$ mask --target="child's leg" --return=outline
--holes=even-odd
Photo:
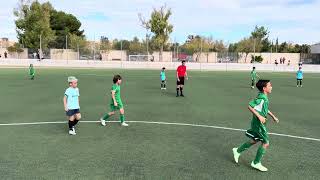
[[[106,113],[103,117],[102,119],[104,120],[108,120],[109,118],[115,114],[115,111],[111,111],[113,112]]]
[[[253,88],[254,86],[254,80],[252,80],[251,85]]]
[[[120,122],[123,123],[124,123],[125,119],[124,112],[125,114],[124,109],[125,108],[121,108],[120,111]]]
[[[254,164],[260,163],[262,158],[265,153],[267,148],[268,148],[269,144],[267,143],[262,143],[262,145],[258,148],[256,156],[254,162]]]
[[[69,116],[68,119],[69,120],[68,123],[69,130],[73,130],[74,123],[75,117],[73,116]]]
[[[250,140],[246,142],[240,146],[237,150],[238,153],[241,153],[246,150],[250,148],[252,145],[256,144],[256,141],[252,140]]]
[[[302,78],[300,81],[300,86],[302,86]]]
[[[166,88],[166,81],[163,81],[163,87]]]
[[[74,121],[73,126],[74,126],[78,123],[81,118],[81,115],[82,114],[78,113],[74,115],[74,119],[73,123]]]
[[[299,86],[299,79],[297,79],[297,86]]]

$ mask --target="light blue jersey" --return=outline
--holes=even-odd
[[[303,79],[303,71],[302,70],[298,70],[296,74],[297,79]]]
[[[165,81],[166,80],[166,76],[165,71],[161,71],[160,76],[161,81]]]
[[[79,102],[79,90],[78,88],[74,88],[70,87],[65,91],[65,95],[67,98],[67,108],[70,110],[76,109],[80,109]]]

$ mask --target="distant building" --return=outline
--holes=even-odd
[[[318,44],[311,45],[311,53],[314,54],[320,54],[320,43],[316,43]]]
[[[14,45],[15,42],[9,41],[9,39],[7,38],[0,38],[0,48],[8,48],[10,46]]]

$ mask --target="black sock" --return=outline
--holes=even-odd
[[[68,122],[69,130],[72,130],[73,126],[73,121],[68,120],[70,121]]]
[[[177,97],[179,94],[179,88],[175,89],[177,90]]]
[[[180,87],[180,94],[183,95],[183,89],[184,88]]]
[[[74,120],[73,122],[73,126],[74,126],[80,121],[78,120]]]
[[[300,80],[300,86],[302,86],[302,80]]]
[[[164,88],[166,88],[166,84],[163,84]]]

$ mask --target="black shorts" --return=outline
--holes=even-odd
[[[179,77],[179,82],[177,79],[177,85],[184,85],[185,77]]]
[[[302,81],[302,79],[297,79],[297,81]]]
[[[73,110],[68,110],[66,113],[67,116],[72,116],[81,112],[80,111],[79,109],[71,109]]]

